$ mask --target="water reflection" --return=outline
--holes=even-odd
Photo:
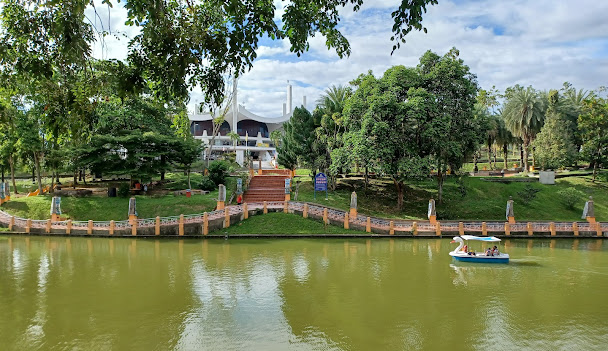
[[[608,305],[600,303],[608,286],[608,253],[601,239],[547,240],[505,239],[505,251],[513,257],[510,265],[489,265],[453,262],[447,253],[453,248],[448,239],[384,240],[180,240],[176,241],[123,239],[77,238],[0,237],[0,342],[2,350],[45,349],[169,349],[188,350],[211,349],[261,349],[268,350],[301,349],[396,349],[444,350],[447,345],[456,350],[515,349],[599,349],[608,342]]]

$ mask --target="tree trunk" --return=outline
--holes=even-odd
[[[365,171],[364,182],[365,192],[367,192],[369,183],[369,170],[368,166],[365,167]]]
[[[190,171],[188,168],[187,172],[188,188],[191,189],[192,189],[191,184]]]
[[[438,192],[438,202],[441,203],[442,203],[443,184],[444,182],[443,172],[440,165],[439,165],[437,174]]]
[[[77,173],[75,170],[73,173],[73,187],[75,190],[77,183],[78,185],[77,178]]]
[[[504,168],[507,169],[508,169],[508,145],[506,144],[503,145],[504,161]]]
[[[496,169],[497,161],[497,156],[498,152],[497,150],[493,148],[493,160],[494,158],[493,164],[493,168]]]
[[[51,176],[51,187],[50,185],[49,193],[53,193],[54,192],[55,178],[55,173],[56,172],[52,171]]]
[[[520,144],[520,167],[523,167],[524,165],[524,145],[522,144]]]
[[[491,147],[489,143],[488,145],[487,155],[488,157],[488,165],[490,169],[493,169],[492,164],[491,151]]]
[[[528,159],[529,155],[528,154],[528,150],[529,144],[525,142],[524,141],[523,150],[523,157],[524,173],[527,173],[529,170]]]
[[[598,164],[598,162],[595,162],[593,171],[593,175],[592,178],[594,182],[596,179]]]
[[[39,194],[42,194],[42,186],[40,174],[40,161],[38,156],[36,152],[33,153],[34,158],[34,162],[36,170],[37,181],[38,185]]]
[[[31,169],[32,175],[32,183],[35,183],[36,181],[35,171],[35,167],[34,165]]]
[[[398,209],[401,210],[403,209],[404,191],[404,183],[396,180],[394,180],[394,184],[395,184],[397,191],[398,199]]]
[[[18,194],[15,177],[14,166],[14,159],[12,155],[13,154],[9,155],[9,163],[11,174],[11,178],[13,186],[13,190],[14,194]]]
[[[1,171],[1,179],[3,184],[5,181],[5,168],[3,164]]]

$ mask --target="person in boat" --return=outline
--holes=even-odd
[[[490,248],[489,247],[486,251],[486,256],[492,256],[492,249]]]
[[[500,254],[499,250],[498,250],[497,246],[494,246],[492,251],[493,256],[499,256]]]
[[[467,251],[468,253],[468,245],[465,245],[462,250],[462,251],[466,253]]]

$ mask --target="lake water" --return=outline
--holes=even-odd
[[[456,246],[447,239],[352,239],[169,240],[0,236],[0,350],[553,350],[608,350],[608,244],[600,239],[504,240],[501,247],[513,257],[509,265],[486,265],[453,262],[448,252]]]

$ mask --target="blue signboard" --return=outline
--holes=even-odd
[[[290,194],[290,193],[291,188],[290,190],[291,179],[289,178],[285,178],[285,194]]]
[[[327,176],[323,173],[317,173],[314,179],[314,192],[313,197],[316,198],[316,191],[325,191],[326,193],[326,200],[327,198]]]
[[[241,178],[237,178],[237,194],[241,194],[243,193],[242,188],[242,180]]]

